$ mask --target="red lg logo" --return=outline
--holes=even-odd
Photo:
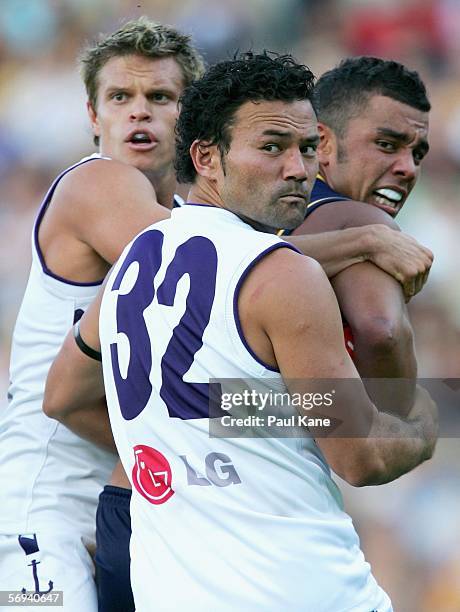
[[[135,463],[132,473],[132,480],[135,487],[140,494],[151,503],[157,505],[165,502],[175,493],[171,487],[172,481],[172,475],[169,463],[165,457],[158,451],[148,446],[142,445],[138,445],[134,447]]]

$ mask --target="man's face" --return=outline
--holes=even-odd
[[[182,72],[176,60],[170,57],[149,59],[139,55],[127,55],[110,58],[98,74],[97,104],[95,110],[89,105],[88,109],[94,134],[100,138],[100,150],[101,154],[132,165],[145,172],[150,171],[160,175],[171,171],[175,151],[174,142],[174,129],[178,114],[178,100],[184,86]]]
[[[333,136],[331,149],[324,155],[322,142],[320,148],[321,169],[329,185],[338,192],[355,200],[366,202],[382,209],[394,217],[401,210],[419,175],[421,162],[428,150],[427,136],[428,130],[428,113],[419,110],[384,96],[373,95],[359,116],[349,120],[345,134],[340,140]]]
[[[216,185],[225,207],[249,221],[255,228],[273,232],[279,228],[293,229],[303,221],[318,166],[316,150],[319,138],[316,117],[309,101],[297,101],[289,103],[279,101],[245,102],[236,112],[233,125],[230,130],[231,140],[230,149],[223,159],[223,164]]]

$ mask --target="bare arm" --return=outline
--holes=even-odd
[[[47,264],[53,272],[73,281],[88,282],[99,280],[106,275],[111,265],[119,256],[126,245],[142,230],[150,224],[168,217],[170,213],[168,209],[158,204],[153,187],[139,170],[117,161],[100,159],[80,165],[71,171],[59,182],[50,206],[40,227],[39,240]],[[78,349],[70,331],[49,374],[44,407],[45,413],[59,420],[78,435],[106,448],[115,449],[105,403],[100,363],[89,358]],[[90,307],[81,322],[81,333],[86,342],[95,349],[99,346],[98,331],[99,300]]]
[[[47,416],[57,419],[79,436],[107,450],[116,451],[107,411],[101,363],[89,357],[77,347],[72,329],[68,334],[61,349],[51,367],[48,374],[45,391],[43,409]],[[80,324],[80,333],[85,343],[95,350],[99,351],[100,347],[98,326],[100,303],[102,295],[102,289],[82,318]]]
[[[99,159],[85,163],[75,168],[62,178],[57,187],[39,230],[39,240],[47,265],[54,273],[77,282],[90,282],[102,279],[119,256],[126,245],[145,227],[170,215],[170,211],[156,201],[155,191],[145,176],[135,168],[114,160]]]
[[[405,304],[401,285],[393,278],[371,263],[368,262],[352,266],[337,274],[331,281],[343,314],[352,331],[354,342],[354,362],[362,378],[400,378],[398,385],[375,381],[369,381],[366,388],[372,399],[381,410],[389,410],[395,405],[393,393],[398,392],[398,407],[402,416],[407,415],[412,407],[417,371],[412,329]],[[375,207],[359,202],[347,201],[331,203],[320,207],[304,221],[300,230],[308,234],[312,232],[322,232],[352,225],[358,226],[373,223],[382,223],[394,230],[398,230],[398,226],[387,214]]]
[[[333,470],[353,485],[360,486],[388,482],[409,471],[432,455],[436,438],[436,425],[435,408],[427,394],[420,391],[413,410],[407,419],[378,411],[369,399],[356,370],[344,347],[341,321],[337,301],[324,273],[316,262],[280,248],[263,260],[250,274],[240,296],[240,311],[246,336],[254,351],[266,361],[277,364],[290,391],[299,392],[299,384],[305,392],[311,390],[311,379],[343,379],[353,382],[351,395],[346,384],[343,395],[334,402],[334,408],[345,421],[368,427],[371,435],[359,437],[317,437],[317,442]],[[244,316],[250,309],[251,317]]]
[[[405,295],[408,300],[421,289],[426,281],[433,259],[433,255],[430,250],[424,247],[411,237],[398,231],[397,232],[383,225],[377,225],[373,222],[365,227],[353,227],[335,228],[343,231],[324,230],[316,236],[311,235],[307,238],[298,234],[305,233],[301,227],[296,229],[293,235],[285,238],[305,254],[319,261],[330,278],[356,263],[367,261],[373,263],[392,276],[403,285]]]

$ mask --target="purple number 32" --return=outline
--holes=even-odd
[[[197,352],[203,346],[203,334],[209,322],[215,296],[217,263],[217,254],[214,244],[206,237],[194,236],[179,246],[166,271],[164,279],[155,294],[159,304],[173,307],[178,283],[186,273],[190,277],[190,288],[186,300],[185,312],[175,328],[161,361],[161,385],[160,394],[166,405],[170,416],[183,419],[204,418],[209,417],[209,383],[184,382],[183,377],[190,368]],[[127,421],[137,417],[145,408],[152,393],[150,378],[152,363],[151,341],[155,342],[155,329],[148,330],[144,316],[145,309],[152,304],[155,297],[154,280],[161,266],[164,235],[158,230],[147,230],[135,240],[112,285],[112,290],[119,291],[126,272],[134,261],[139,265],[137,277],[129,293],[118,293],[116,313],[118,333],[124,333],[129,340],[130,352],[127,374],[124,378],[120,371],[118,344],[114,342],[110,347],[114,379],[122,415]]]

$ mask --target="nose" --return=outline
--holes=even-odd
[[[294,180],[298,182],[303,182],[307,180],[306,162],[304,157],[299,149],[287,151],[283,168],[283,180]]]
[[[415,180],[418,174],[419,170],[419,166],[415,162],[412,150],[409,149],[402,151],[395,161],[393,165],[392,171],[396,176],[401,177],[409,181]]]
[[[133,99],[132,105],[130,111],[130,120],[134,122],[145,121],[150,121],[152,118],[152,114],[150,105],[147,99],[143,96],[138,96]]]

